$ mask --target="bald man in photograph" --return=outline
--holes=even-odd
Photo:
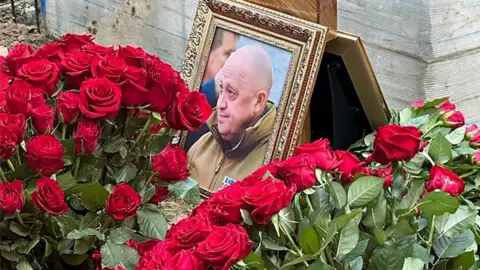
[[[269,139],[272,132],[277,109],[268,99],[272,85],[272,65],[268,55],[260,46],[246,46],[234,52],[227,60],[216,76],[215,80],[216,88],[220,89],[216,108],[206,123],[210,131],[203,136],[188,150],[189,169],[193,178],[199,182],[200,187],[212,191],[216,191],[229,184],[234,180],[240,180],[247,176],[262,165]]]

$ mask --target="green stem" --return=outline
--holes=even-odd
[[[9,167],[11,170],[12,171],[14,172],[15,170],[15,168],[10,160],[7,160],[7,163]]]
[[[74,168],[74,175],[73,175],[75,179],[77,177],[78,173],[80,167],[81,157],[79,154],[76,158]]]
[[[140,132],[135,140],[134,145],[132,147],[136,145],[144,135],[146,133],[150,126],[152,121],[152,115],[150,114],[147,120],[147,121]]]
[[[329,263],[332,267],[335,267],[335,264],[333,259],[332,254],[333,253],[329,246],[328,247],[327,245],[326,250],[327,259]]]
[[[469,172],[461,175],[461,176],[459,177],[463,179],[468,177],[472,175],[477,173],[479,171],[477,170],[473,170]]]
[[[431,221],[431,225],[430,229],[429,234],[427,245],[427,252],[430,256],[431,249],[433,244],[433,238],[435,227],[435,220],[436,216],[433,216]]]
[[[26,227],[24,222],[23,221],[22,217],[21,216],[20,212],[18,212],[17,215],[17,219],[22,226]]]
[[[62,140],[65,140],[66,139],[66,135],[67,127],[68,127],[64,122],[62,125]]]
[[[147,181],[147,185],[148,183],[152,183],[151,182],[154,178],[155,176],[156,178],[157,174],[156,172],[152,172],[152,173],[148,179]]]
[[[7,180],[5,176],[2,168],[1,167],[0,165],[0,179],[1,177],[0,182],[2,182],[7,181]]]
[[[427,134],[432,130],[437,127],[443,124],[443,121],[439,121],[437,122],[425,131],[422,136],[423,137]]]
[[[397,199],[393,198],[393,203],[391,209],[392,223],[393,225],[397,224],[397,218],[395,212],[396,204],[396,200]]]
[[[294,240],[292,238],[288,231],[284,226],[286,226],[282,224],[284,223],[280,223],[280,227],[281,229],[284,233],[288,239],[294,249],[299,255],[300,257],[304,255],[303,254],[301,250],[296,244]],[[307,262],[304,262],[305,266],[308,268],[309,266]]]
[[[308,194],[305,194],[305,199],[309,209],[309,214],[313,212],[314,210],[313,206],[309,198]]]
[[[18,163],[18,165],[21,165],[22,164],[20,155],[20,151],[18,148],[16,152],[16,156]]]

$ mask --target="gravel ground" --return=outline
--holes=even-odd
[[[55,39],[37,31],[35,19],[34,0],[15,0],[16,12],[16,22],[13,21],[10,4],[10,0],[0,0],[0,55],[7,55],[7,48],[16,43],[25,43],[30,44],[37,49],[44,43],[54,41]],[[193,206],[189,205],[182,201],[173,197],[169,197],[163,202],[161,204],[169,224],[173,224],[187,216],[191,211]]]

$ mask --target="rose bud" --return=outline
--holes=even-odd
[[[64,58],[65,57],[64,48],[64,44],[61,42],[50,42],[52,43],[47,43],[42,46],[38,51],[34,53],[33,57],[38,60],[43,59],[47,60],[55,64],[59,68],[60,68],[60,64]]]
[[[378,128],[378,130],[375,136],[373,147],[374,150],[372,154],[365,162],[369,162],[372,159],[383,165],[387,165],[389,162],[396,161],[409,161],[420,151],[422,132],[415,127],[410,126],[386,125]]]
[[[419,100],[415,101],[412,105],[412,107],[415,109],[417,109],[424,106],[425,105],[425,101],[423,100]]]
[[[8,53],[6,59],[6,61],[10,70],[13,74],[14,75],[17,71],[19,69],[26,63],[31,60],[33,55],[35,51],[32,46],[25,44],[19,43],[12,46],[12,47],[8,49]]]
[[[25,201],[23,188],[22,181],[17,179],[11,183],[5,182],[0,183],[0,211],[9,214],[13,214],[17,211],[21,210],[24,206],[24,201]]]
[[[455,110],[456,108],[455,104],[452,103],[448,100],[444,102],[439,106],[440,109],[443,114],[446,113],[450,112]]]
[[[219,227],[212,232],[202,243],[200,243],[196,252],[200,258],[201,258],[215,269],[227,270],[235,263],[248,255],[251,251],[253,243],[250,240],[246,231],[243,227],[231,224],[229,224],[223,227]]]
[[[112,46],[104,46],[97,44],[92,43],[90,44],[85,45],[82,47],[83,51],[84,51],[94,55],[97,55],[102,57],[108,54],[113,54],[114,52],[114,47]]]
[[[452,127],[450,128],[455,129],[464,125],[465,123],[465,119],[463,114],[459,111],[454,111],[456,112],[449,112],[445,114],[442,116],[443,124],[443,125],[447,127]]]
[[[9,160],[15,153],[18,147],[17,138],[15,134],[10,127],[4,126],[0,126],[0,163]]]
[[[32,108],[46,104],[42,91],[38,88],[32,86],[26,82],[22,80],[16,80],[6,89],[6,108],[9,113],[18,114],[22,114],[27,118],[31,116]]]
[[[157,186],[156,189],[155,193],[152,198],[147,202],[153,204],[158,204],[164,201],[168,195],[169,193],[169,191],[168,186]]]
[[[94,55],[84,52],[78,52],[80,53],[71,54],[64,58],[61,64],[60,68],[62,72],[65,76],[65,82],[69,87],[76,88],[80,88],[83,81],[89,78],[92,78],[91,69],[91,62]]]
[[[138,68],[144,68],[146,67],[144,61],[148,58],[148,54],[140,47],[127,46],[125,47],[119,46],[119,48],[117,52],[117,57],[124,58],[128,66],[134,66]]]
[[[102,131],[102,127],[95,122],[96,121],[90,119],[84,118],[79,121],[74,135],[75,147],[75,152],[79,155],[91,155],[96,149],[98,145],[98,139]]]
[[[26,162],[28,166],[31,170],[44,176],[50,176],[63,168],[64,164],[64,157],[65,149],[59,140],[53,135],[40,135],[29,140],[26,144],[26,152],[25,156]]]
[[[92,59],[91,71],[94,78],[106,78],[113,82],[118,83],[122,83],[125,72],[127,72],[128,67],[124,59],[116,57],[110,54],[102,58],[96,54]]]
[[[477,132],[480,132],[480,130],[476,124],[473,124],[469,126],[466,129],[465,136],[467,139],[471,139]]]
[[[155,172],[160,180],[167,181],[182,181],[188,179],[189,173],[187,166],[187,155],[183,149],[177,144],[172,144],[170,143],[159,153],[152,157],[152,168]]]
[[[352,153],[348,151],[342,150],[337,150],[336,149],[335,154],[336,155],[338,160],[342,162],[340,164],[338,167],[338,171],[340,172],[341,176],[341,181],[342,185],[347,185],[353,182],[355,174],[357,173],[358,169],[360,166],[360,161],[357,156],[356,156]]]
[[[104,78],[93,78],[95,79],[90,79],[83,82],[80,88],[80,96],[79,107],[82,113],[87,117],[93,119],[113,119],[118,114],[121,102],[122,91],[118,85]]]
[[[79,104],[79,95],[72,91],[68,91],[64,92],[60,92],[57,96],[57,116],[60,122],[68,125],[74,123],[77,119],[80,113]]]
[[[23,141],[25,134],[26,123],[26,119],[24,115],[20,114],[19,114],[0,113],[0,126],[2,126],[10,128],[11,130],[15,135],[17,139],[17,144],[19,144]]]
[[[32,123],[36,131],[40,134],[50,134],[54,129],[54,110],[53,106],[49,105],[43,105],[38,107],[37,107],[32,110]]]
[[[296,186],[297,191],[302,191],[306,189],[310,188],[314,185],[316,181],[315,170],[315,164],[310,163],[306,155],[296,156],[288,159],[275,166],[277,171],[276,175],[279,179],[284,181],[289,187]]]
[[[125,183],[120,183],[115,186],[113,190],[109,195],[106,202],[105,208],[105,212],[110,216],[117,220],[123,220],[137,216],[137,210],[141,203],[141,197],[129,184]]]
[[[63,42],[65,45],[65,52],[68,53],[76,53],[80,51],[84,45],[90,44],[94,43],[93,42],[94,37],[91,35],[80,35],[68,33],[63,36]]]
[[[474,147],[480,147],[480,130],[478,131],[477,131],[475,135],[470,139],[470,144]]]
[[[32,192],[31,197],[32,201],[36,207],[45,212],[55,216],[64,214],[68,211],[68,207],[64,200],[64,193],[58,182],[50,178],[44,177],[38,180],[36,188],[34,192]]]
[[[480,151],[475,152],[472,156],[472,160],[473,164],[478,166],[479,164],[480,166]]]
[[[46,60],[39,60],[35,61],[32,61],[22,66],[17,72],[18,77],[19,77],[30,83],[30,84],[39,88],[48,96],[51,97],[56,91],[56,85],[59,80],[60,73],[58,67],[53,63]]]
[[[442,167],[436,164],[430,171],[430,175],[429,180],[426,184],[426,189],[429,193],[435,190],[441,190],[453,196],[457,196],[462,194],[464,190],[464,183],[462,179],[452,171],[446,168]]]

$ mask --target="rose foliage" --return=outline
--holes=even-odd
[[[165,237],[169,226],[159,205],[169,194],[185,199],[188,203],[197,204],[200,200],[198,184],[189,177],[185,152],[172,140],[180,130],[197,130],[212,113],[203,94],[189,90],[177,71],[157,57],[139,48],[129,46],[107,47],[94,43],[91,35],[66,34],[61,41],[46,44],[37,51],[27,44],[17,44],[10,48],[7,56],[1,58],[0,87],[0,269],[135,269],[141,257]],[[178,252],[169,262],[168,269],[177,269],[174,263],[198,263],[197,255],[191,252]],[[241,227],[232,237],[249,240]],[[246,249],[238,258],[248,255],[251,249]]]
[[[283,161],[275,161],[257,170],[249,176],[215,193],[194,209],[191,215],[171,227],[165,239],[142,257],[136,269],[170,269],[172,262],[177,264],[177,269],[356,269],[400,269],[479,269],[480,219],[478,215],[480,188],[480,151],[477,139],[480,129],[475,125],[466,125],[462,115],[447,98],[426,102],[417,102],[414,106],[392,114],[390,124],[382,126],[353,145],[347,150],[333,150],[326,139],[298,146],[293,157]],[[181,256],[183,265],[179,266]]]

